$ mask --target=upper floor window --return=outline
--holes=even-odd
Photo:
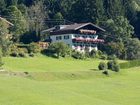
[[[63,38],[60,36],[56,36],[56,40],[61,40]]]
[[[67,36],[64,36],[64,39],[69,39],[69,35],[65,35]]]

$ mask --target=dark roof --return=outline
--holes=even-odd
[[[0,20],[2,20],[9,24],[9,25],[14,26],[14,24],[13,24],[4,18],[0,17]]]
[[[90,25],[96,28],[101,31],[106,31],[104,29],[94,24],[90,23],[79,23],[81,24],[74,23],[76,24],[66,25],[61,25],[50,28],[41,32],[44,32],[42,33],[47,32],[56,32],[65,31],[69,31],[74,30],[74,31],[79,29],[88,25]],[[61,29],[57,29],[57,27],[59,28]]]
[[[98,26],[91,23],[80,23],[82,24],[78,24],[66,25],[66,27],[60,30],[77,30],[85,26],[90,25],[95,26],[93,27],[97,28],[102,31],[106,31],[104,29]]]

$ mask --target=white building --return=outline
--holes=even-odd
[[[97,50],[98,50],[97,45],[98,43],[102,43],[105,41],[101,39],[98,39],[98,33],[102,32],[100,31],[105,31],[105,30],[91,23],[83,23],[81,24],[64,25],[62,25],[56,26],[47,30],[42,31],[45,32],[49,32],[50,34],[51,43],[52,42],[63,42],[70,46],[73,49],[78,51],[83,52],[86,50],[90,51],[89,52],[94,49]]]

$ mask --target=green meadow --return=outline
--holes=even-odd
[[[25,77],[18,75],[12,75],[5,73],[1,71],[0,76],[0,84],[1,82],[0,91],[0,105],[140,105],[140,67],[133,68],[129,69],[122,69],[120,73],[109,72],[110,75],[108,76],[103,75],[102,72],[97,70],[99,60],[75,60],[70,58],[64,59],[63,58],[59,60],[47,57],[46,58],[42,56],[43,57],[27,58],[4,58],[5,64],[3,67],[6,70],[17,73],[22,72],[29,72],[29,76]]]

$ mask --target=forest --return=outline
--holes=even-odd
[[[105,29],[107,31],[104,33],[102,33],[100,37],[104,39],[105,43],[100,46],[100,50],[104,52],[109,55],[115,55],[119,58],[132,60],[133,59],[140,59],[140,40],[139,42],[140,34],[140,1],[138,0],[0,0],[0,16],[6,19],[15,25],[13,27],[9,27],[0,20],[0,28],[4,30],[0,30],[0,41],[2,50],[5,54],[11,43],[21,43],[28,44],[32,42],[44,41],[46,37],[41,34],[41,31],[48,28],[59,24],[63,24],[82,23],[91,22]],[[12,35],[13,36],[5,39],[5,33]]]

